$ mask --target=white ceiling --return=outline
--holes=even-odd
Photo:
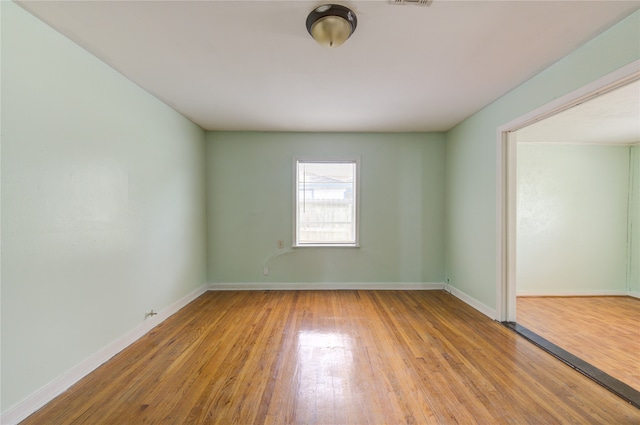
[[[435,0],[431,6],[390,5],[388,1],[359,1],[341,2],[356,11],[359,27],[343,46],[331,50],[317,45],[304,27],[307,14],[322,2],[314,1],[21,1],[20,5],[207,130],[302,131],[443,131],[447,130],[640,8],[639,1],[469,1]]]
[[[517,131],[516,142],[521,143],[549,143],[630,145],[640,142],[640,79],[622,87],[599,96]]]

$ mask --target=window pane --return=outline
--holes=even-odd
[[[317,244],[328,243],[338,243],[352,244],[356,243],[355,220],[355,195],[356,162],[298,162],[298,193],[297,232],[298,244],[313,243]]]

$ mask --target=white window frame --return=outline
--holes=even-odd
[[[310,247],[335,247],[358,248],[360,247],[360,174],[360,157],[346,157],[334,158],[297,156],[293,158],[293,210],[293,248]],[[298,239],[298,197],[299,193],[298,188],[298,163],[351,163],[355,164],[354,200],[355,204],[354,218],[355,222],[354,237],[354,242],[342,243],[300,243]]]

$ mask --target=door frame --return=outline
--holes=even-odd
[[[517,218],[516,203],[517,199],[516,138],[516,131],[544,119],[608,92],[640,79],[640,59],[629,64],[586,85],[498,127],[497,136],[496,223],[497,234],[496,295],[496,320],[503,322],[516,322],[516,226]]]

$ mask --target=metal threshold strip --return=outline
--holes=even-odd
[[[634,406],[640,409],[640,392],[623,382],[613,377],[592,365],[547,340],[529,329],[514,322],[501,322],[507,327],[568,365],[599,384]]]

